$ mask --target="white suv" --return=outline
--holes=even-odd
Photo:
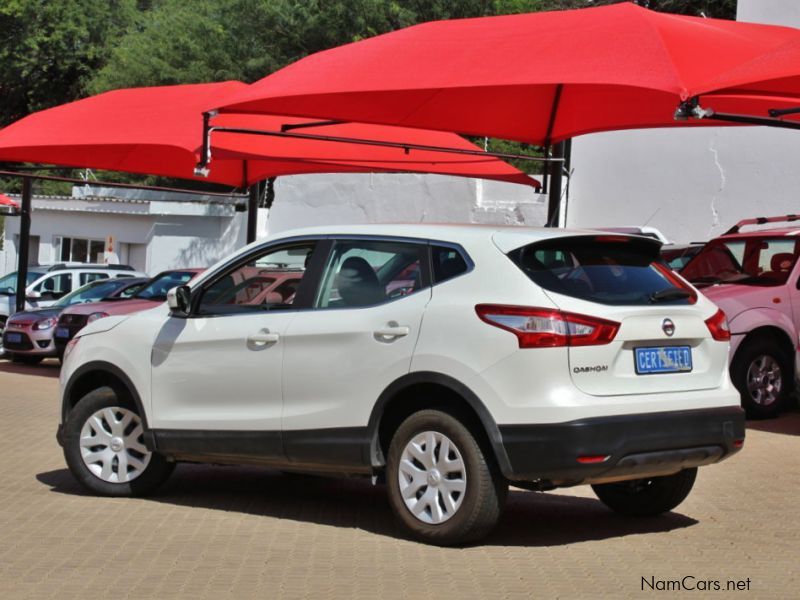
[[[108,317],[89,324],[68,346],[61,378],[63,412],[58,437],[73,475],[93,492],[115,496],[146,494],[162,483],[176,462],[255,463],[290,470],[370,476],[386,482],[391,506],[407,529],[424,541],[446,545],[474,541],[489,531],[499,518],[509,483],[536,491],[589,483],[608,507],[626,514],[652,515],[673,509],[689,494],[698,466],[719,462],[741,448],[745,437],[743,413],[726,371],[729,335],[723,313],[684,281],[658,264],[659,242],[645,238],[568,230],[428,225],[373,225],[296,231],[252,245],[170,293],[168,304],[132,316]],[[262,294],[277,274],[289,269],[303,273],[294,295]]]

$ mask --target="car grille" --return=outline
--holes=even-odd
[[[59,319],[58,324],[62,326],[76,326],[83,327],[86,323],[88,319],[88,315],[76,314],[62,314]]]
[[[12,350],[33,350],[33,345],[27,334],[21,332],[15,331],[10,332],[6,331],[3,336],[3,345],[5,349]],[[9,341],[9,335],[15,336],[17,335],[21,336],[21,341]]]

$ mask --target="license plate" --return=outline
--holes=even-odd
[[[69,329],[65,327],[57,327],[55,331],[55,337],[64,338],[68,338],[69,336]]]
[[[687,346],[668,346],[664,347],[635,348],[635,366],[637,374],[655,374],[689,372],[692,370],[692,361],[691,348]]]
[[[9,343],[21,343],[22,341],[22,334],[9,332],[10,333],[6,333],[6,342]]]

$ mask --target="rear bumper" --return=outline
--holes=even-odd
[[[718,408],[591,418],[562,423],[539,425],[511,425],[499,426],[503,446],[509,459],[510,472],[505,474],[511,481],[540,482],[543,487],[573,485],[669,474],[687,468],[719,462],[738,451],[745,436],[744,412],[738,407]],[[582,462],[578,459],[594,460],[599,462]]]

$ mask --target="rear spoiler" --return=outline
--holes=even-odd
[[[743,226],[748,225],[760,225],[768,223],[785,222],[792,222],[800,220],[800,215],[790,214],[791,215],[768,217],[760,217],[741,220],[722,235],[726,235],[738,233]]]

